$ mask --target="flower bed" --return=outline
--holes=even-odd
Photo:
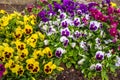
[[[52,79],[55,78],[58,73],[64,69],[58,66],[63,62],[69,69],[72,65],[76,69],[81,71],[87,79],[91,79],[97,76],[101,76],[102,80],[108,80],[108,75],[107,77],[108,72],[115,73],[115,69],[119,69],[120,63],[120,59],[119,55],[120,47],[119,42],[120,44],[120,18],[118,17],[120,14],[120,8],[114,3],[109,0],[105,0],[101,3],[97,3],[93,2],[87,4],[83,4],[76,2],[72,0],[62,0],[58,2],[53,1],[40,11],[38,8],[36,9],[30,6],[26,9],[30,12],[33,11],[33,13],[38,13],[36,18],[34,15],[22,15],[19,13],[15,12],[12,14],[8,14],[2,10],[0,12],[0,39],[1,37],[0,44],[0,50],[1,52],[0,57],[1,65],[0,71],[0,75],[2,79],[11,79],[9,80],[15,79],[19,80],[29,78],[30,80],[35,79],[37,80],[43,78],[45,79],[47,77]]]
[[[73,65],[76,69],[80,69],[84,75],[86,77],[90,79],[93,77],[97,76],[101,76],[103,80],[107,80],[108,79],[107,72],[109,72],[114,73],[116,69],[120,67],[119,60],[119,53],[120,47],[119,43],[120,31],[119,33],[120,27],[119,29],[120,23],[119,25],[120,17],[116,17],[120,15],[120,10],[115,3],[111,2],[109,1],[111,0],[105,0],[100,3],[90,2],[92,3],[84,4],[78,3],[71,0],[62,0],[62,2],[60,3],[54,1],[52,4],[48,4],[48,8],[43,9],[43,10],[38,13],[38,19],[39,25],[38,25],[41,31],[42,32],[46,34],[46,40],[45,38],[46,45],[52,46],[55,55],[61,62],[66,64],[67,68],[69,68]]]
[[[11,14],[7,14],[4,10],[1,10],[0,13],[0,51],[0,77],[4,80],[11,80],[15,79],[20,80],[27,79],[31,80],[38,79],[43,76],[43,77],[47,76],[48,78],[48,74],[52,74],[52,72],[54,76],[56,71],[59,71],[63,70],[63,68],[59,67],[56,64],[54,60],[51,48],[48,46],[44,46],[44,42],[45,35],[41,33],[37,27],[36,26],[36,17],[33,15],[24,15],[24,16],[19,13],[15,12]]]

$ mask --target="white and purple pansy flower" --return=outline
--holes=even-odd
[[[55,52],[55,56],[59,58],[63,55],[61,54],[64,54],[66,51],[60,47],[58,48],[57,48]]]
[[[93,31],[97,31],[100,26],[100,23],[96,21],[91,21],[89,27],[90,30]]]
[[[65,29],[61,29],[61,35],[64,36],[69,37],[70,36],[70,32],[69,28],[63,28]]]
[[[69,42],[69,39],[67,37],[63,36],[60,38],[61,43],[62,41],[63,43],[64,44],[62,45],[67,46]]]
[[[56,29],[52,26],[50,26],[47,33],[48,36],[53,34],[56,33]]]
[[[97,63],[95,67],[96,71],[101,71],[102,69],[102,65],[99,63]]]
[[[77,39],[81,36],[83,35],[77,30],[78,31],[75,31],[73,35],[73,39]]]
[[[88,50],[87,43],[83,41],[80,42],[80,47],[84,49],[84,50]]]
[[[61,23],[61,25],[63,28],[67,28],[68,26],[68,21],[67,20],[63,20]]]
[[[66,19],[66,15],[67,17],[66,13],[61,13],[59,17],[61,19]]]
[[[100,51],[97,51],[95,56],[97,60],[103,60],[104,58],[104,52]]]
[[[80,26],[80,18],[75,18],[73,24],[74,22],[74,26],[78,26],[76,27]]]

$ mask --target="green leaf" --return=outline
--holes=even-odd
[[[101,74],[102,78],[102,80],[108,80],[108,78],[107,74],[105,70],[102,70]]]
[[[69,68],[72,66],[72,63],[68,62],[67,64],[66,62],[66,67]]]
[[[114,65],[110,65],[110,71],[115,72],[116,67]]]

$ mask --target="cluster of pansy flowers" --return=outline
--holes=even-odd
[[[39,27],[42,32],[46,34],[47,39],[43,41],[46,42],[46,45],[53,45],[55,49],[54,54],[57,56],[55,57],[61,58],[63,53],[65,56],[70,50],[71,49],[73,49],[79,46],[78,53],[74,53],[76,54],[80,54],[80,56],[83,56],[83,60],[82,58],[79,62],[78,60],[78,64],[85,64],[82,62],[87,62],[86,58],[92,59],[94,61],[88,64],[90,65],[86,67],[86,71],[88,67],[91,70],[102,71],[102,67],[105,66],[104,60],[106,60],[111,57],[116,56],[113,54],[116,53],[117,55],[119,50],[120,50],[120,47],[119,42],[120,42],[119,38],[120,36],[119,25],[120,18],[118,17],[120,14],[120,8],[117,7],[117,5],[109,0],[103,0],[102,3],[91,2],[87,4],[83,4],[81,3],[75,2],[72,0],[61,0],[61,3],[59,3],[55,1],[53,1],[53,4],[48,4],[48,9],[44,9],[38,13],[39,23]],[[119,59],[120,59],[118,54],[117,56],[115,59],[117,58],[117,62],[115,61],[108,64],[112,64],[115,66],[120,66]],[[67,47],[68,48],[70,49],[68,51]],[[83,53],[79,53],[79,51],[81,52]],[[92,58],[91,56],[92,54]]]
[[[38,27],[34,26],[36,25],[36,17],[33,15],[21,15],[21,13],[16,12],[9,14],[3,10],[0,10],[0,39],[1,37],[0,44],[0,78],[6,78],[7,76],[7,80],[9,77],[13,78],[16,76],[29,76],[25,74],[28,70],[28,74],[31,74],[30,79],[32,76],[32,74],[41,73],[43,74],[43,72],[46,74],[50,74],[56,69],[60,71],[64,69],[61,67],[59,67],[52,62],[54,61],[51,61],[52,55],[53,57],[52,50],[51,51],[50,47],[44,46],[44,42],[43,42],[45,38],[45,35],[41,33],[41,32],[36,29]],[[11,75],[11,74],[15,74],[16,75]]]

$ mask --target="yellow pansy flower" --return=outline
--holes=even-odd
[[[29,18],[26,14],[24,17],[24,23],[25,25],[28,24],[29,20]]]
[[[34,48],[36,47],[36,43],[38,38],[38,35],[36,34],[32,34],[30,38],[26,39],[27,43],[28,44]]]
[[[12,72],[13,73],[17,72],[16,71],[16,67],[15,69],[16,65],[15,63],[11,58],[8,62],[8,63],[5,64],[5,68],[9,68]]]
[[[16,68],[16,74],[20,76],[22,76],[24,72],[23,66],[18,65],[14,68]]]
[[[26,48],[26,44],[22,42],[21,42],[18,40],[15,42],[17,50],[20,51],[24,50]]]
[[[38,58],[40,55],[41,51],[39,50],[34,50],[33,55],[34,58],[37,59],[38,59]]]
[[[13,55],[14,49],[10,47],[4,47],[4,50],[2,54],[3,54],[6,59],[11,59],[9,58],[13,57]]]
[[[33,70],[30,72],[35,73],[39,72],[40,68],[39,66],[39,62],[35,61]]]
[[[28,55],[28,49],[25,49],[21,51],[18,51],[19,58],[21,61],[25,59]]]
[[[48,58],[51,58],[52,56],[52,52],[50,48],[49,47],[45,47],[47,48],[43,49],[42,53],[45,54],[47,54]]]
[[[35,61],[35,59],[33,58],[29,58],[31,59],[26,60],[27,66],[26,64],[26,69],[30,71],[32,73],[36,73],[40,70],[39,66],[39,62]]]
[[[1,26],[7,26],[9,23],[9,18],[4,16],[2,17],[0,22]]]
[[[113,2],[110,2],[111,6],[113,7],[117,7],[117,4]]]
[[[32,26],[31,26],[27,24],[27,26],[26,24],[24,30],[25,34],[32,34],[33,33],[33,29]]]
[[[56,69],[56,65],[51,62],[48,62],[48,63],[44,65],[44,72],[47,74],[51,74],[54,69]]]
[[[4,10],[0,10],[0,13],[5,14],[7,12]]]
[[[20,39],[22,37],[22,33],[23,33],[21,28],[22,27],[18,26],[15,31],[14,34],[15,39]]]

